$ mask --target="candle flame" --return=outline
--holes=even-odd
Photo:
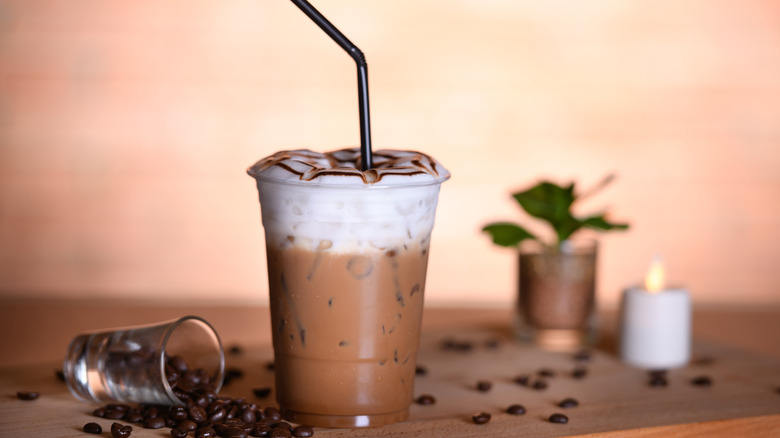
[[[661,256],[655,256],[646,276],[645,283],[645,287],[648,292],[655,293],[660,291],[664,288],[665,278],[665,271],[663,266]]]

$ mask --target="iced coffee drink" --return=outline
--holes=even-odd
[[[430,241],[440,185],[450,173],[431,157],[412,151],[374,151],[374,168],[361,172],[358,148],[321,153],[304,150],[279,152],[258,162],[247,171],[257,182],[266,238],[277,399],[285,417],[294,422],[327,427],[358,427],[382,425],[406,419],[412,399]]]

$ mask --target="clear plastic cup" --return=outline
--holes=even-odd
[[[265,176],[251,167],[249,173],[256,178],[265,230],[276,381],[276,395],[283,415],[288,421],[322,427],[371,427],[404,420],[413,401],[415,369],[419,342],[428,254],[440,186],[450,175],[415,183],[403,180],[385,184],[339,184],[333,181],[319,183],[280,180]]]
[[[104,330],[80,334],[69,345],[63,368],[67,384],[72,394],[80,400],[95,402],[116,401],[168,405],[185,403],[177,394],[184,394],[194,389],[207,389],[218,392],[223,381],[225,365],[223,348],[217,333],[207,321],[195,316],[186,316],[181,318],[156,324]]]

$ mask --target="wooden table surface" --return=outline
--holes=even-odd
[[[655,389],[647,385],[647,372],[624,365],[614,352],[615,312],[602,312],[602,341],[593,349],[586,378],[576,380],[570,374],[576,363],[571,354],[548,352],[511,340],[511,309],[426,308],[419,362],[429,373],[416,379],[416,394],[433,394],[438,402],[429,406],[413,405],[408,421],[374,429],[315,429],[316,437],[511,436],[665,437],[670,436],[780,436],[780,308],[717,309],[698,306],[694,314],[694,347],[692,364],[669,372],[669,386]],[[102,302],[0,300],[0,343],[5,351],[0,357],[0,436],[84,437],[81,427],[92,420],[104,425],[104,436],[112,421],[95,418],[90,414],[97,405],[76,401],[56,375],[69,340],[81,331],[161,321],[189,314],[205,317],[216,328],[226,346],[240,346],[243,353],[227,355],[227,366],[243,369],[245,375],[226,386],[221,393],[253,399],[253,388],[273,385],[273,375],[264,365],[272,360],[268,309],[251,305],[192,306],[194,305]],[[555,371],[546,390],[535,390],[513,383],[515,375],[535,373],[543,367]],[[441,348],[446,339],[468,341],[475,347],[467,353]],[[168,431],[135,428],[132,437],[169,437]],[[491,412],[492,420],[484,425],[474,424],[470,417],[477,411]],[[21,390],[39,391],[42,397],[33,401],[20,401],[15,394]],[[511,403],[524,404],[527,414],[513,417],[503,411]],[[568,415],[569,424],[551,424],[546,418],[555,411]],[[566,410],[555,406],[564,397],[575,397],[581,405]],[[691,378],[705,375],[713,379],[712,387],[692,386]],[[494,385],[488,393],[475,390],[477,380],[490,380]],[[499,339],[498,348],[489,348],[484,341]],[[255,400],[261,405],[274,405],[272,398]]]

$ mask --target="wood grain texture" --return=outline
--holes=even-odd
[[[692,365],[670,371],[668,388],[652,388],[647,385],[647,371],[624,366],[609,349],[594,348],[585,379],[575,379],[570,374],[577,363],[570,353],[546,352],[510,339],[506,312],[493,310],[437,309],[427,314],[419,361],[429,372],[417,377],[415,394],[432,394],[438,402],[430,406],[412,405],[409,421],[369,430],[316,429],[315,437],[517,436],[662,437],[776,436],[780,430],[780,359],[752,353],[707,340],[696,340]],[[90,413],[97,405],[76,401],[54,373],[61,366],[56,359],[42,362],[0,366],[0,436],[84,437],[81,427],[89,421],[98,421],[107,431],[112,421],[93,418]],[[274,404],[273,398],[256,399],[251,389],[273,385],[273,373],[264,367],[273,357],[268,339],[258,332],[266,331],[261,309],[251,308],[214,308],[201,312],[221,329],[227,344],[240,344],[244,352],[227,356],[227,366],[241,368],[245,375],[226,386],[221,393],[255,400],[261,405]],[[83,317],[82,324],[105,322],[110,314],[116,323],[124,324],[131,320],[175,316],[197,309],[178,307],[147,309],[129,306],[105,313],[106,308],[90,307],[90,313],[100,309],[101,316]],[[18,337],[42,340],[46,332],[57,338],[62,332],[70,336],[79,325],[61,317],[54,326],[33,320],[16,332]],[[542,368],[550,368],[556,375],[548,379],[548,389],[540,391],[516,384],[513,378],[522,373],[534,376]],[[168,431],[134,428],[133,437],[168,437]],[[441,348],[445,340],[468,342],[473,347],[467,352]],[[689,380],[700,375],[710,376],[715,383],[710,387],[694,387]],[[34,401],[21,401],[15,396],[19,390],[38,391],[42,396]],[[479,410],[492,414],[491,421],[483,425],[474,424],[470,417]],[[528,413],[515,417],[504,412],[511,403],[523,403]],[[561,409],[556,403],[566,397],[574,397],[581,403],[577,408]],[[554,411],[566,414],[571,421],[563,425],[546,421]],[[42,305],[39,314],[60,314],[64,307]],[[475,390],[477,380],[490,380],[493,385],[489,392]],[[499,341],[495,348],[488,341]],[[51,349],[44,342],[39,348]]]

